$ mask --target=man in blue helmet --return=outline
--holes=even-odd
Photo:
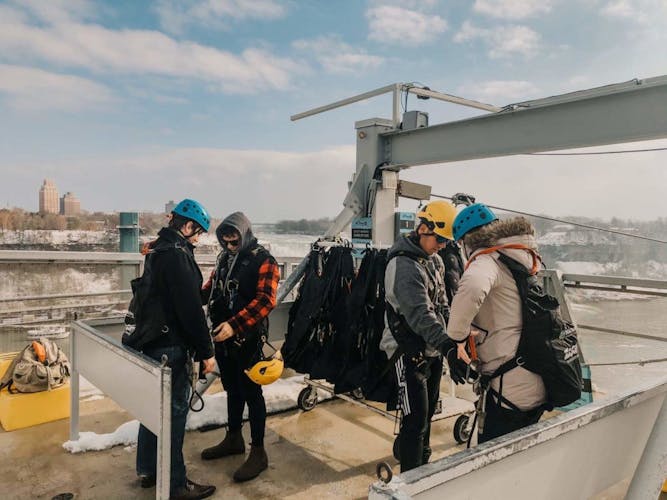
[[[454,222],[453,233],[454,239],[461,242],[468,261],[457,292],[452,301],[447,334],[457,342],[465,341],[471,332],[476,334],[474,338],[482,376],[490,378],[488,391],[483,395],[485,418],[479,418],[478,442],[481,443],[536,422],[541,418],[546,397],[545,387],[541,377],[519,365],[497,376],[493,373],[515,358],[523,326],[521,297],[509,268],[502,262],[501,255],[509,257],[535,274],[538,259],[534,228],[527,219],[520,217],[501,220],[484,204],[476,203],[465,208],[458,214]],[[459,347],[460,357],[468,361],[463,349]]]
[[[163,227],[158,234],[158,239],[148,245],[146,266],[151,266],[151,281],[149,293],[162,306],[151,309],[151,324],[160,326],[161,334],[140,348],[144,354],[156,360],[167,357],[167,365],[172,369],[171,406],[171,470],[170,499],[199,499],[211,496],[215,491],[215,486],[197,484],[187,479],[182,450],[189,403],[189,365],[192,358],[201,363],[203,374],[215,370],[214,351],[200,297],[202,275],[194,257],[194,250],[201,233],[208,231],[210,224],[210,216],[204,207],[195,200],[185,199],[174,208],[170,216],[168,227]],[[147,488],[156,484],[157,437],[141,424],[138,436],[136,468],[142,487]]]

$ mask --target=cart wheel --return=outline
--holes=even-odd
[[[309,411],[313,409],[316,405],[318,401],[316,392],[314,391],[312,387],[308,386],[303,389],[300,392],[297,399],[297,404],[300,409],[304,411]]]
[[[361,388],[357,388],[352,391],[351,394],[354,399],[360,400],[364,398],[364,396],[363,392]]]
[[[453,430],[453,434],[456,441],[460,444],[465,443],[468,439],[470,435],[470,430],[468,429],[469,417],[468,415],[460,415],[455,422]]]
[[[400,435],[396,437],[394,441],[393,446],[392,452],[394,457],[394,458],[400,462]]]
[[[379,462],[376,467],[376,474],[378,479],[385,484],[387,484],[391,481],[393,477],[393,473],[391,467],[385,462]]]

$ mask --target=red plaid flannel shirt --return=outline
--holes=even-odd
[[[267,317],[276,304],[277,289],[279,284],[280,274],[278,266],[273,259],[268,258],[259,266],[258,279],[255,298],[244,308],[231,318],[228,321],[235,334],[242,334],[249,330],[266,317]]]

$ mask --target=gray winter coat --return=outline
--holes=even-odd
[[[474,246],[475,250],[470,257],[471,262],[462,277],[458,291],[452,302],[447,334],[454,340],[461,341],[469,336],[471,324],[487,332],[476,336],[477,350],[483,374],[491,374],[502,364],[515,356],[522,328],[521,302],[515,282],[508,268],[498,260],[500,251],[531,269],[533,262],[531,254],[524,249],[501,249],[492,253],[480,255],[480,251],[494,246],[513,243],[519,243],[533,249],[537,249],[532,227],[526,219],[516,218],[488,224],[478,236]],[[540,376],[518,366],[503,376],[502,395],[524,411],[529,410],[545,402],[546,398],[545,388]],[[499,377],[492,381],[492,388],[498,392],[500,383]]]
[[[385,288],[386,300],[396,312],[404,318],[411,331],[420,336],[426,343],[426,356],[437,356],[443,343],[447,340],[445,320],[443,314],[447,307],[444,279],[444,265],[439,255],[428,256],[423,250],[408,237],[400,237],[386,255],[389,260],[385,272]],[[387,356],[391,357],[397,348],[397,344],[385,320],[385,330],[379,347],[386,352]],[[405,252],[417,257],[419,260],[403,255],[391,257],[401,252]]]

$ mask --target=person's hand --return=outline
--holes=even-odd
[[[216,362],[215,357],[211,357],[209,358],[201,361],[201,365],[200,369],[202,374],[205,374],[214,372],[216,367]]]
[[[457,358],[467,364],[470,364],[471,360],[467,352],[465,347],[465,343],[458,343],[457,346]]]
[[[213,342],[222,342],[228,339],[234,335],[234,331],[228,322],[223,322],[212,331],[216,334],[213,338]]]
[[[461,359],[458,359],[457,347],[452,346],[445,354],[449,370],[449,375],[453,382],[457,384],[462,384],[466,382],[466,378],[467,366]]]

